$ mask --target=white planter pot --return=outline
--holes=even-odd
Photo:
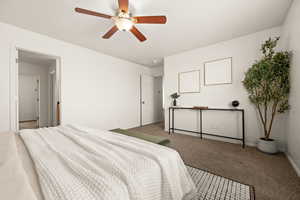
[[[276,141],[271,139],[269,140],[265,140],[264,138],[260,138],[258,141],[257,148],[261,151],[265,153],[272,154],[278,153],[277,143]]]

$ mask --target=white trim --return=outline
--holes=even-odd
[[[38,103],[37,101],[38,105],[37,104],[38,108],[38,112],[37,114],[38,120],[37,120],[38,122],[38,126],[36,127],[40,128],[41,124],[40,122],[41,116],[41,108],[40,104],[41,98],[41,93],[40,95],[41,91],[41,80],[40,76],[34,76],[37,78],[38,84]],[[19,108],[19,105],[18,106]]]
[[[297,165],[295,161],[293,160],[292,156],[288,153],[286,153],[286,156],[294,169],[299,177],[300,177],[300,169]]]
[[[48,119],[47,122],[47,126],[50,127],[51,125],[51,104],[50,106],[51,100],[50,102],[51,94],[51,73],[48,71],[47,76],[48,74],[48,117],[47,115]],[[49,65],[48,69],[51,67]]]
[[[240,144],[240,142],[238,141],[233,140],[219,137],[204,135],[203,136],[204,139],[208,139],[218,141],[230,143],[235,144]],[[199,134],[186,132],[182,131],[176,131],[176,133],[186,135],[197,137],[199,138]],[[246,139],[245,144],[246,146],[253,147],[257,147],[257,142],[253,141],[247,141]],[[279,152],[285,152],[285,147],[281,145],[278,145]],[[168,132],[168,128],[167,127],[163,130],[166,132]]]
[[[10,70],[9,68],[10,76],[10,92],[9,90],[10,96],[9,95],[10,111],[9,113],[10,117],[10,131],[18,131],[18,127],[17,122],[19,118],[18,114],[18,110],[16,109],[18,106],[18,96],[17,98],[18,90],[18,64],[16,61],[18,58],[18,49],[13,45],[11,49],[10,60]]]
[[[234,144],[241,144],[241,141],[238,141],[224,138],[218,137],[213,136],[203,135],[203,139],[207,139],[217,141],[229,143]],[[174,132],[177,134],[181,134],[191,136],[198,138],[200,138],[200,135],[196,133],[192,133],[183,131],[178,131]],[[245,141],[245,145],[251,147],[256,147],[256,143],[254,142],[249,141]],[[168,128],[165,128],[165,132],[168,132]],[[171,134],[172,136],[172,133]]]

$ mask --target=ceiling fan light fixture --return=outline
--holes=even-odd
[[[102,36],[103,39],[108,39],[112,37],[118,30],[125,31],[129,31],[141,42],[143,42],[147,40],[143,33],[140,32],[135,25],[136,24],[166,24],[167,20],[166,16],[132,16],[130,12],[129,11],[129,0],[118,0],[119,8],[117,11],[115,16],[113,16],[97,12],[90,10],[79,8],[75,8],[75,11],[79,13],[94,16],[113,20],[114,24],[115,24],[111,29]]]
[[[119,30],[125,31],[129,31],[131,28],[132,30],[132,28],[134,24],[132,20],[128,18],[117,17],[116,19],[115,17],[115,24]]]

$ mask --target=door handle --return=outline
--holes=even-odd
[[[145,104],[145,101],[140,102],[143,104]]]

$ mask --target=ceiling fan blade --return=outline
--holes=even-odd
[[[156,24],[164,24],[168,21],[167,20],[166,16],[137,16],[132,18],[137,22],[135,23],[141,23]]]
[[[136,38],[140,40],[142,42],[146,40],[147,40],[145,36],[134,26],[133,26],[131,30],[129,31],[134,34]]]
[[[75,11],[79,13],[90,15],[104,18],[110,19],[112,16],[96,12],[93,11],[80,8],[75,8]]]
[[[103,37],[105,39],[109,39],[114,33],[118,31],[118,30],[117,26],[113,26]]]
[[[118,0],[119,6],[119,8],[121,11],[128,12],[129,1],[127,0]]]

